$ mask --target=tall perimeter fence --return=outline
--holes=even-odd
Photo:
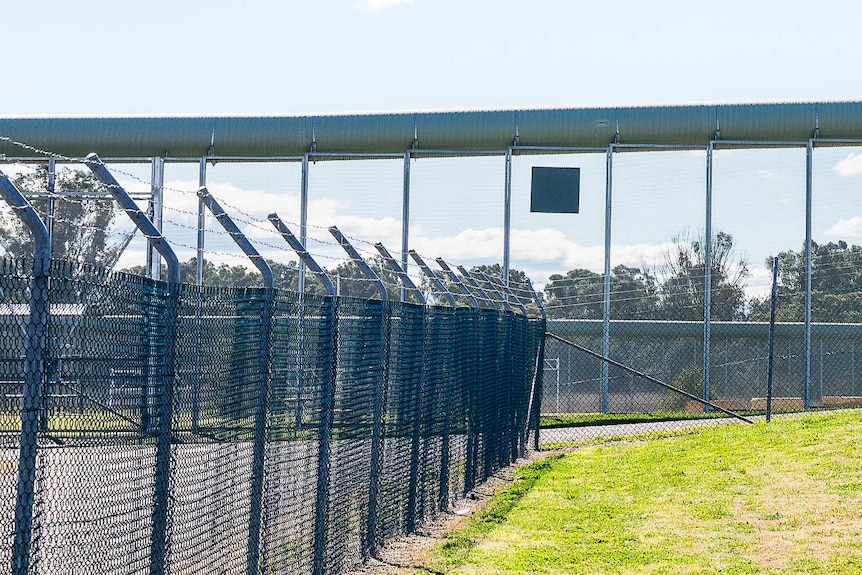
[[[33,350],[29,310],[34,261],[3,260],[0,269],[3,304],[0,369],[5,395],[0,417],[3,564],[15,573],[342,573],[391,537],[409,532],[494,472],[524,454],[534,425],[529,414],[544,323],[510,311],[460,309],[306,294],[264,288],[215,288],[164,282],[56,260],[48,264],[46,299],[34,304],[43,348]],[[32,377],[41,382],[41,395],[33,395]]]

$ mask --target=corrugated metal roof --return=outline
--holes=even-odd
[[[577,108],[323,115],[315,116],[268,116],[180,117],[0,118],[0,135],[42,150],[79,158],[93,151],[106,158],[163,156],[175,158],[197,158],[206,155],[212,142],[216,156],[254,157],[303,155],[313,146],[322,153],[392,153],[410,150],[416,138],[419,149],[471,151],[504,150],[513,144],[517,135],[520,146],[565,147],[604,147],[614,142],[618,130],[621,144],[655,144],[673,146],[706,146],[719,129],[721,139],[769,142],[797,142],[809,140],[818,126],[821,139],[862,139],[862,102],[833,102],[666,106],[611,108]],[[41,157],[38,153],[0,140],[0,153],[13,157]]]

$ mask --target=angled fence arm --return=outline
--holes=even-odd
[[[327,291],[327,295],[331,296],[335,296],[336,292],[335,288],[330,279],[288,227],[287,227],[276,213],[271,213],[268,217],[269,221],[282,236],[309,270],[317,276]]]
[[[375,248],[389,266],[398,276],[401,281],[403,286],[412,291],[422,305],[426,305],[426,300],[424,296],[397,261],[393,257],[383,244],[378,242],[374,246]]]
[[[128,194],[110,173],[97,154],[91,153],[85,158],[84,162],[98,180],[107,186],[109,192],[114,199],[126,213],[135,225],[144,235],[151,246],[162,255],[167,265],[167,280],[172,283],[180,283],[181,277],[179,262],[177,257],[173,250],[161,234],[134,202]]]
[[[473,293],[466,287],[462,281],[441,257],[435,258],[439,266],[459,288],[462,292],[471,302],[473,309],[480,309],[480,303]]]
[[[543,319],[547,319],[546,311],[539,297],[532,284],[531,280],[528,277],[526,280],[528,288],[531,293],[533,300],[538,308]]]
[[[355,249],[352,245],[336,226],[330,226],[329,231],[354,262],[358,265],[365,275],[375,283],[381,296],[381,300],[386,304],[389,300],[388,293],[384,284],[380,278]]]
[[[457,304],[455,298],[438,277],[418,254],[415,250],[409,250],[409,254],[417,264],[426,276],[430,279],[437,289],[445,295],[448,300],[450,305],[453,309],[457,307]]]
[[[477,290],[482,298],[488,302],[493,309],[500,310],[493,298],[487,293],[470,273],[462,264],[456,267],[458,270],[469,284]]]
[[[254,247],[216,200],[208,191],[206,187],[202,187],[198,189],[197,195],[242,251],[262,274],[262,282],[264,288],[274,288],[274,283],[273,274],[269,265]]]
[[[512,311],[511,305],[509,302],[508,294],[514,296],[507,286],[503,289],[497,284],[484,272],[478,271],[477,275],[490,286],[493,291],[499,296],[500,300],[503,304],[506,311]],[[516,306],[526,315],[525,310],[515,298]]]
[[[514,302],[514,305],[525,315],[527,315],[527,311],[519,296],[517,296],[509,286],[504,283],[498,282],[486,274],[483,273],[483,275],[489,283],[497,289],[503,291],[506,295],[511,297]]]
[[[26,333],[23,398],[19,455],[17,493],[14,514],[14,536],[12,554],[12,575],[26,575],[30,570],[29,565],[33,532],[33,509],[37,467],[38,437],[41,415],[43,384],[45,373],[45,351],[47,346],[48,310],[48,283],[51,255],[51,246],[48,230],[35,210],[4,173],[0,172],[0,195],[10,206],[15,214],[30,231],[33,237],[33,268],[30,280],[29,311]]]

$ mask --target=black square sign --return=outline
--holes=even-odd
[[[579,213],[579,190],[580,168],[546,167],[533,167],[532,171],[530,211],[541,213]]]

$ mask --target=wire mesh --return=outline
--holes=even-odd
[[[3,444],[6,535],[1,550],[9,566],[26,551],[30,564],[14,573],[211,573],[214,565],[226,572],[323,574],[345,572],[395,535],[412,532],[476,483],[524,452],[516,438],[524,435],[537,340],[525,341],[527,329],[544,331],[542,322],[507,312],[432,307],[343,297],[336,298],[261,288],[230,288],[173,284],[77,263],[54,261],[50,268],[46,330],[27,333],[33,262],[2,260],[0,280],[6,310],[2,316]],[[43,337],[40,403],[33,409],[25,407],[27,350]],[[22,418],[33,417],[38,443],[31,457],[21,460]],[[15,469],[33,474],[32,502],[21,498]],[[473,342],[471,330],[480,325],[483,337]]]

